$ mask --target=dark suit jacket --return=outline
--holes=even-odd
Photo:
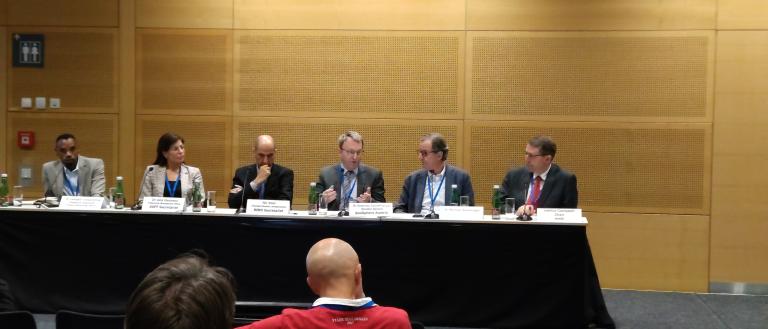
[[[273,200],[287,200],[292,202],[294,173],[291,169],[281,166],[277,164],[273,164],[270,175],[265,182],[265,188],[264,199]],[[239,193],[230,193],[228,197],[228,202],[229,208],[239,209],[242,200],[244,206],[248,199],[259,199],[259,194],[251,188],[250,183],[257,175],[259,164],[252,164],[237,169],[233,178],[233,182],[232,189],[237,185],[244,187]]]
[[[427,172],[424,168],[411,173],[405,179],[399,201],[395,205],[394,212],[421,213],[427,174]],[[470,200],[470,205],[474,206],[475,202],[473,189],[470,176],[464,171],[456,167],[446,164],[444,187],[446,198],[450,198],[452,194],[451,185],[457,184],[460,191],[458,195],[469,196]]]
[[[367,187],[371,187],[371,192],[372,202],[386,202],[385,197],[385,190],[382,172],[378,169],[360,163],[358,168],[357,177],[356,194],[351,197],[356,197],[365,192]],[[339,204],[342,198],[340,193],[341,185],[341,176],[343,173],[340,163],[322,168],[320,172],[317,184],[317,188],[321,192],[327,189],[334,184],[334,189],[337,193],[337,198],[327,206],[329,210],[339,210]]]
[[[577,180],[575,175],[562,169],[556,164],[553,163],[548,174],[539,198],[538,208],[577,208],[578,204],[578,199]],[[522,206],[527,198],[528,189],[531,179],[532,173],[525,167],[520,167],[509,171],[504,178],[502,186],[502,198],[515,198],[515,208]]]

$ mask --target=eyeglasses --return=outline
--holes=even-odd
[[[361,156],[364,152],[364,150],[358,150],[358,151],[342,149],[343,152],[351,156]]]
[[[427,151],[417,150],[417,154],[421,155],[422,157],[426,157],[428,154],[433,153],[438,153],[434,151]]]
[[[525,156],[526,157],[536,157],[545,156],[542,154],[535,154],[527,153],[526,151]]]

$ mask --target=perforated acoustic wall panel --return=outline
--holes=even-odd
[[[185,141],[185,163],[191,166],[197,167],[201,170],[206,190],[215,190],[219,201],[226,200],[226,193],[229,189],[231,180],[231,159],[227,156],[231,146],[231,118],[221,116],[205,116],[201,117],[181,116],[170,117],[166,116],[141,115],[137,117],[137,163],[134,173],[133,185],[138,190],[144,169],[154,162],[155,158],[158,139],[167,132],[173,132],[183,137]]]
[[[117,116],[113,114],[71,114],[49,113],[25,113],[11,112],[7,114],[9,119],[7,137],[9,156],[14,161],[9,161],[9,171],[13,184],[17,184],[21,166],[32,168],[32,175],[31,186],[25,188],[25,198],[36,198],[42,196],[42,165],[46,162],[58,159],[54,151],[55,140],[57,136],[63,133],[71,133],[77,137],[77,147],[81,155],[103,159],[105,166],[105,176],[107,180],[107,186],[113,186],[117,165],[117,155],[116,151],[117,139]],[[21,149],[16,146],[17,140],[16,131],[35,131],[36,146],[32,149]]]
[[[118,27],[118,10],[119,0],[79,0],[75,1],[69,0],[7,0],[9,25],[61,26],[106,27]]]
[[[267,112],[271,115],[284,116],[321,116],[325,117],[363,115],[368,118],[407,118],[417,114],[435,114],[444,119],[460,117],[462,109],[463,51],[463,34],[455,32],[378,32],[237,31],[235,52],[239,55],[235,62],[237,110],[243,115],[255,115]]]
[[[141,114],[224,114],[231,113],[232,71],[231,67],[232,41],[232,32],[221,30],[174,30],[140,29],[136,35],[136,74],[137,112]]]
[[[462,130],[460,121],[445,121],[425,120],[421,121],[387,120],[315,119],[294,119],[289,122],[281,118],[238,118],[236,134],[237,146],[235,164],[239,166],[253,163],[252,147],[258,135],[269,134],[275,138],[277,150],[276,162],[294,170],[294,205],[306,205],[307,195],[309,183],[317,180],[319,171],[323,166],[340,163],[337,136],[348,130],[356,130],[364,136],[365,146],[362,162],[382,170],[385,183],[387,202],[396,202],[400,194],[404,178],[411,172],[421,168],[417,153],[419,137],[431,132],[439,132],[445,136],[451,150],[449,160],[457,165],[462,154],[458,142],[462,137]]]
[[[688,214],[709,214],[711,170],[711,126],[707,124],[679,124],[559,123],[513,122],[508,123],[472,122],[467,127],[469,137],[465,144],[468,167],[474,180],[476,199],[486,205],[490,205],[491,185],[500,184],[509,168],[524,165],[524,149],[529,138],[538,134],[551,135],[557,144],[556,163],[577,175],[579,190],[579,207],[589,211]]]
[[[9,106],[11,110],[19,110],[21,97],[32,97],[39,96],[61,98],[61,108],[58,112],[117,112],[118,60],[117,29],[31,28],[23,28],[15,27],[9,30],[9,39],[16,33],[40,33],[45,35],[45,68],[25,68],[9,67]]]
[[[473,118],[481,118],[560,117],[564,120],[583,121],[605,120],[610,121],[634,120],[657,121],[711,121],[714,45],[712,32],[650,32],[638,33],[616,32],[612,33],[478,32],[470,33],[471,65],[470,112]]]

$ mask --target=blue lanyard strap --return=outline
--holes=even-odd
[[[167,173],[166,172],[165,179],[165,183],[168,190],[169,191],[169,195],[170,197],[174,197],[176,193],[177,188],[181,179],[180,180],[180,175],[178,176],[176,182],[175,180],[174,184],[172,188],[171,186],[168,179]]]
[[[323,304],[317,306],[319,307],[327,308],[329,309],[341,311],[354,311],[366,309],[376,306],[376,305],[372,300],[367,303],[363,305],[359,306],[352,306],[336,304]]]
[[[79,184],[78,184],[73,188],[68,176],[66,172],[66,168],[61,168],[64,172],[63,178],[65,187],[67,189],[75,196],[79,196]]]
[[[428,172],[427,174],[427,183],[429,190],[431,205],[431,209],[434,209],[434,205],[437,198],[443,185],[445,179],[445,175],[443,175],[440,181],[440,183],[433,196],[432,189],[432,179],[430,179],[430,176]]]

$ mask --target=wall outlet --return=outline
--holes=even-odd
[[[32,101],[31,97],[22,97],[21,100],[21,108],[32,108]]]
[[[61,106],[60,98],[50,98],[49,103],[49,107],[52,109],[59,109]]]
[[[38,109],[45,109],[46,107],[46,97],[35,97],[35,108]]]

